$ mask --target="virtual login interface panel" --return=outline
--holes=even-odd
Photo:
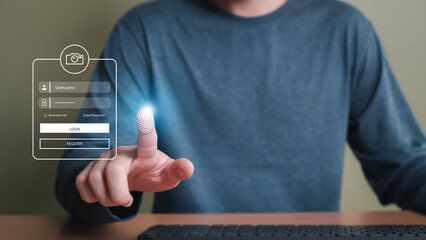
[[[71,45],[64,49],[59,58],[39,58],[34,60],[32,67],[32,79],[33,89],[32,100],[33,157],[38,160],[86,160],[97,159],[102,153],[116,148],[116,132],[117,96],[116,92],[117,80],[117,64],[114,59],[90,58],[87,50],[78,45]],[[106,66],[110,69],[115,69],[115,73],[110,73],[111,77],[103,79],[92,79],[93,72],[98,64]],[[115,157],[102,160],[111,160]]]

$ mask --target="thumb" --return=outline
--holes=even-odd
[[[187,159],[183,158],[182,158],[175,160],[171,160],[170,165],[169,163],[163,172],[163,176],[165,179],[168,185],[172,187],[172,188],[176,186],[180,181],[189,179],[193,174],[194,170],[194,166],[193,166],[192,162]]]
[[[152,109],[148,107],[144,107],[139,110],[137,115],[138,137],[137,144],[138,154],[138,159],[142,159],[151,158],[155,157],[157,153],[157,143],[158,137],[155,128],[155,123]]]

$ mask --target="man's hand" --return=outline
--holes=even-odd
[[[117,148],[117,155],[116,159],[110,161],[106,160],[100,160],[94,161],[87,165],[85,169],[80,172],[76,179],[76,187],[81,197],[85,202],[90,203],[98,202],[106,207],[117,206],[131,207],[133,199],[129,191],[155,192],[165,191],[176,187],[182,180],[186,180],[192,176],[194,169],[193,164],[188,160],[184,158],[173,160],[165,154],[157,149],[157,134],[155,130],[153,115],[151,109],[143,108],[138,115],[138,123],[139,133],[137,146],[121,146]],[[102,154],[99,158],[111,158],[114,154],[113,150]]]

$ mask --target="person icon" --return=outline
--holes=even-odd
[[[46,85],[43,84],[42,87],[42,91],[47,91],[47,89]]]

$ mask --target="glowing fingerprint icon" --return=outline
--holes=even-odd
[[[153,112],[151,108],[147,107],[144,107],[140,109],[137,115],[137,124],[139,132],[142,133],[146,134],[152,131],[154,127],[154,121]]]

